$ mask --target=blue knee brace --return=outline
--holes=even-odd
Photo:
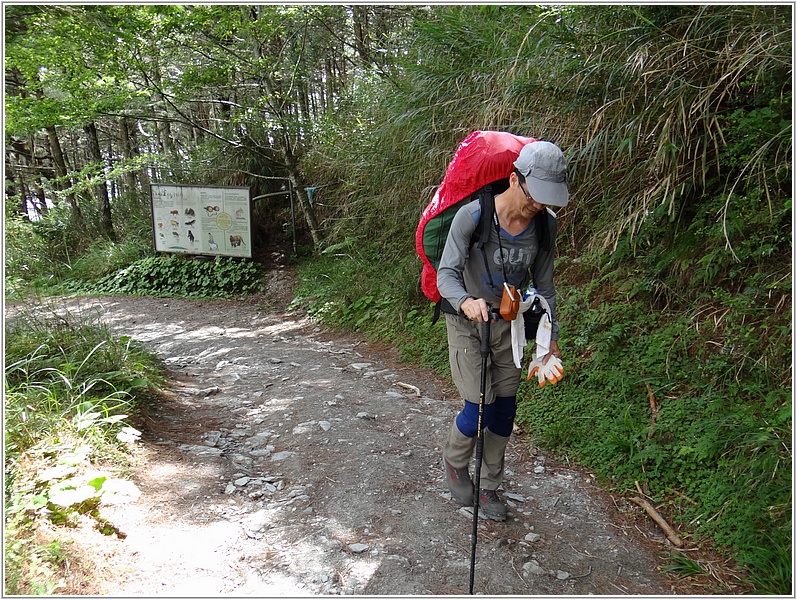
[[[477,437],[479,405],[466,401],[465,401],[463,410],[456,416],[456,423],[459,430],[462,434],[468,437]],[[485,405],[485,418],[487,413],[487,407],[490,405]]]
[[[511,435],[516,414],[516,396],[510,396],[508,397],[496,397],[490,421],[486,421],[488,428],[494,433],[500,436],[507,437]]]
[[[516,411],[516,396],[509,397],[496,397],[495,402],[485,405],[483,427],[488,428],[494,433],[507,438],[511,434]],[[456,416],[456,424],[461,433],[468,437],[476,437],[478,426],[479,405],[466,401],[463,410]]]

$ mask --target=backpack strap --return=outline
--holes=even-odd
[[[432,326],[438,321],[441,313],[454,314],[454,315],[458,314],[454,308],[446,298],[441,298],[435,305],[433,316],[431,323]]]
[[[539,241],[540,248],[547,252],[551,250],[554,240],[552,233],[555,229],[556,225],[556,218],[547,208],[543,208],[534,218],[537,237]]]
[[[485,265],[485,269],[490,279],[490,286],[494,285],[491,276],[486,252],[484,249],[485,241],[489,239],[489,228],[491,227],[495,211],[494,198],[492,192],[492,185],[488,184],[474,193],[472,197],[479,200],[480,204],[480,217],[469,243],[469,248],[477,247],[482,255]],[[446,298],[441,298],[435,305],[435,307],[431,324],[434,325],[439,319],[441,312],[455,315],[459,313],[457,311]]]
[[[492,192],[492,185],[488,184],[479,190],[477,193],[480,204],[480,219],[478,224],[471,239],[471,247],[475,246],[481,253],[484,262],[485,270],[489,278],[490,287],[494,287],[494,283],[492,277],[486,252],[484,247],[490,236],[490,228],[492,227],[495,216],[495,209],[494,198]]]

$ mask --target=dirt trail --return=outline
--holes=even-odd
[[[98,298],[67,301],[66,310],[98,315],[118,334],[130,335],[163,357],[175,380],[167,401],[149,412],[133,479],[143,494],[134,504],[103,508],[103,515],[127,535],[121,540],[87,532],[79,542],[98,563],[93,582],[86,582],[85,594],[131,596],[251,596],[468,594],[472,515],[454,503],[445,489],[440,462],[441,444],[460,403],[454,391],[429,372],[398,366],[388,354],[353,339],[330,336],[298,315],[274,310],[257,301],[200,301],[148,298]],[[493,595],[658,595],[701,593],[658,569],[669,544],[659,530],[626,501],[617,502],[595,485],[590,474],[568,468],[530,450],[528,438],[518,434],[508,449],[507,478],[503,486],[511,510],[507,522],[479,521],[474,592]]]

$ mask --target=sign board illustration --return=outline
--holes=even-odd
[[[182,185],[151,184],[150,188],[155,251],[161,252],[228,256],[251,258],[250,188],[246,187],[226,187]]]

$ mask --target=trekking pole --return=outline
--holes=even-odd
[[[477,432],[477,438],[475,454],[475,471],[474,475],[475,483],[473,506],[473,516],[471,540],[471,550],[469,594],[473,595],[475,568],[475,559],[477,539],[478,516],[480,488],[480,476],[484,442],[483,427],[487,370],[487,362],[490,350],[490,320],[493,314],[490,313],[488,320],[481,324],[481,335],[480,354],[482,359],[481,366],[480,393]]]

